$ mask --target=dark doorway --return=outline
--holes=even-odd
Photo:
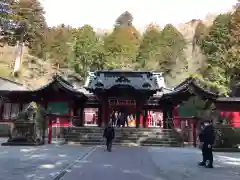
[[[136,127],[136,104],[135,100],[131,100],[115,99],[109,99],[109,120],[114,126],[119,127]]]

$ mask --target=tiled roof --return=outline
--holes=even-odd
[[[147,90],[160,91],[165,85],[164,80],[161,73],[146,72],[144,71],[141,72],[137,71],[121,71],[116,70],[112,71],[98,71],[94,73],[90,71],[89,75],[86,80],[84,87],[89,90],[93,90],[100,87],[102,89],[108,90],[115,86],[119,85],[123,85],[127,86],[132,87],[138,90]]]
[[[23,91],[27,91],[28,89],[28,88],[21,84],[13,81],[6,78],[0,77],[0,91],[16,91],[14,90],[19,91],[17,90]]]
[[[34,98],[37,94],[45,91],[45,89],[50,88],[54,88],[54,85],[58,84],[58,88],[59,88],[74,95],[75,96],[80,98],[85,97],[86,97],[84,93],[74,88],[74,86],[72,85],[66,80],[62,77],[58,75],[55,75],[52,80],[48,83],[37,89],[30,90],[30,89],[19,88],[13,87],[15,88],[11,87],[15,85],[16,84],[10,86],[11,88],[12,89],[8,88],[1,89],[2,94],[4,94],[8,95],[10,91],[10,93],[19,94],[26,93],[30,96],[34,96]],[[1,83],[1,78],[0,81]],[[1,84],[0,86],[1,88]]]
[[[197,95],[202,95],[206,97],[218,98],[218,94],[211,92],[205,89],[199,85],[196,81],[196,79],[189,77],[191,78],[188,78],[184,81],[175,87],[170,91],[166,93],[164,93],[165,96],[169,96],[178,95],[178,94],[186,92],[191,93],[198,91],[198,93],[202,93]]]

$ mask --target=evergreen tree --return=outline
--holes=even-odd
[[[182,66],[182,63],[184,66],[180,68],[182,68],[186,69],[188,67],[185,67],[187,62],[185,62],[184,49],[186,45],[186,42],[183,36],[173,25],[169,24],[167,24],[164,28],[161,33],[161,43],[159,47],[161,51],[161,53],[159,53],[158,60],[159,66],[162,68],[163,72],[168,73],[171,71],[173,65],[177,64]]]
[[[142,68],[152,69],[156,68],[156,63],[158,60],[156,59],[156,55],[161,52],[160,51],[159,47],[161,43],[161,33],[160,28],[152,24],[150,24],[144,33],[142,38],[141,43],[139,48],[137,57],[136,60],[138,64],[139,62],[139,67]]]
[[[81,75],[83,79],[88,75],[88,71],[93,70],[95,70],[102,67],[104,63],[103,61],[104,59],[103,45],[100,41],[96,34],[91,26],[87,25],[85,25],[76,32],[75,39],[71,56],[69,58],[71,59],[70,64],[70,66],[74,68],[75,72]]]
[[[21,27],[22,27],[17,34],[18,35],[17,39],[26,44],[30,49],[30,53],[37,56],[42,56],[42,52],[41,54],[42,49],[45,49],[45,34],[47,26],[44,15],[44,11],[43,8],[38,0],[19,0],[12,3],[11,4],[11,9],[16,16],[19,22],[21,22]]]
[[[52,61],[55,66],[60,68],[62,67],[66,67],[68,64],[68,59],[69,53],[71,50],[71,46],[73,39],[73,37],[72,28],[63,24],[56,27],[49,29],[48,33],[46,35],[47,39],[47,50],[49,53],[49,57]]]
[[[236,5],[236,9],[232,16],[230,24],[231,28],[230,27],[231,40],[231,44],[232,46],[230,50],[229,51],[229,57],[234,64],[235,70],[235,74],[236,72],[239,77],[240,75],[240,3],[239,1]]]
[[[193,46],[193,51],[195,48],[195,46],[200,45],[201,45],[202,40],[204,39],[208,32],[207,33],[208,29],[205,25],[204,25],[202,21],[200,21],[197,25],[195,29],[193,40],[192,44]]]
[[[228,60],[230,60],[227,52],[231,47],[230,29],[231,15],[229,14],[222,14],[217,17],[213,23],[214,24],[210,27],[208,35],[204,38],[201,44],[201,48],[205,55],[206,55],[208,67],[207,68],[203,75],[205,79],[205,80],[209,81],[211,85],[216,87],[217,88],[223,93],[227,93],[230,81],[231,81],[232,71],[233,70],[231,66],[234,65]]]
[[[0,41],[2,44],[0,45],[4,46],[6,44],[11,45],[15,45],[16,41],[16,34],[20,27],[20,23],[21,22],[17,21],[17,17],[11,9],[11,6],[13,2],[12,0],[4,0],[0,1],[0,32],[1,36]]]
[[[121,15],[121,16],[117,18],[113,32],[104,38],[104,47],[106,52],[107,64],[107,68],[120,68],[128,66],[133,64],[131,63],[135,62],[135,60],[139,44],[139,37],[138,33],[136,29],[132,24],[133,19],[130,13],[126,12]]]

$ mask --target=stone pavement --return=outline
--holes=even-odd
[[[71,146],[43,145],[45,146],[31,147],[4,146],[0,146],[0,180],[46,180],[51,179],[63,169],[79,157],[83,156],[85,154],[92,149],[91,147]]]
[[[158,170],[157,168],[151,159],[151,155],[148,153],[146,148],[130,147],[114,147],[112,152],[105,151],[105,148],[98,148],[91,154],[87,157],[78,162],[75,166],[72,167],[69,171],[61,180],[72,180],[76,179],[93,180],[146,180],[150,179],[155,180],[162,180],[158,175]]]
[[[206,169],[203,167],[199,167],[195,164],[201,159],[201,155],[199,149],[189,148],[164,148],[134,147],[113,147],[113,152],[109,153],[102,147],[88,147],[65,145],[60,146],[54,145],[47,145],[38,147],[0,147],[0,180],[54,180],[73,180],[77,179],[92,180],[123,180],[131,180],[135,179],[142,180],[198,180],[203,179],[232,180],[236,180],[240,178],[240,153],[215,153],[215,169]]]
[[[193,180],[212,179],[214,178],[218,180],[236,180],[240,178],[240,154],[228,153],[217,153],[215,157],[215,169],[207,169],[203,167],[198,167],[197,162],[202,159],[199,149],[189,148],[153,148],[121,147],[114,147],[113,152],[104,152],[104,148],[98,148],[76,164],[66,173],[62,180],[73,180],[78,178],[86,180],[102,179],[107,180],[128,180],[132,179],[145,180]]]
[[[215,169],[207,169],[204,167],[200,167],[196,166],[197,162],[201,160],[201,154],[200,150],[193,148],[149,148],[148,152],[149,151],[152,156],[152,158],[159,170],[160,176],[167,180],[203,180],[207,179],[224,180],[235,180],[240,179],[240,153],[214,153],[214,157],[215,161],[214,163]]]

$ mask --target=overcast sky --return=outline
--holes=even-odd
[[[79,27],[85,24],[89,24],[95,28],[106,29],[112,28],[116,18],[123,12],[128,11],[133,15],[134,19],[134,25],[138,28],[143,28],[150,23],[155,23],[163,26],[168,23],[171,23],[175,25],[189,21],[192,19],[202,19],[209,13],[215,13],[224,12],[230,9],[236,2],[236,0],[41,0],[45,9],[47,22],[49,26],[53,26],[57,25],[61,23],[68,24],[74,27]]]

